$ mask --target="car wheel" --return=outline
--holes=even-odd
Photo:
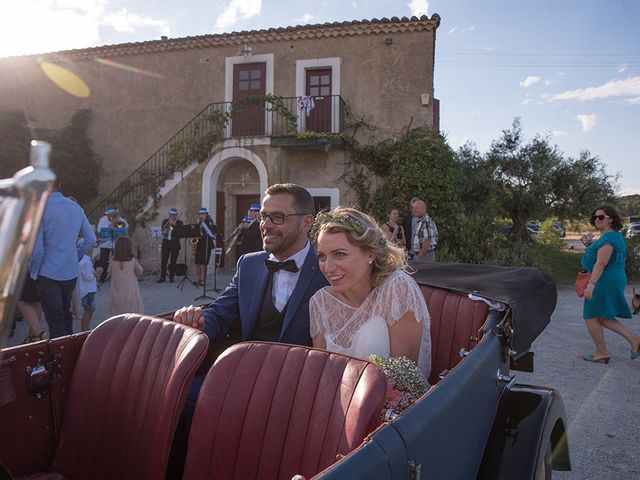
[[[549,441],[549,445],[544,453],[541,452],[539,455],[535,474],[533,478],[536,480],[548,480],[552,479],[551,445]]]

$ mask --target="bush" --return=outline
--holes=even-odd
[[[541,224],[536,240],[541,244],[554,247],[561,248],[565,245],[557,229],[555,228],[553,219],[547,219]]]

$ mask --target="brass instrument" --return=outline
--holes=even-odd
[[[199,242],[199,237],[194,237],[190,239],[191,246],[192,248],[192,255],[195,256],[197,251],[197,246]]]
[[[230,236],[226,239],[224,241],[227,246],[225,250],[225,254],[229,254],[229,253],[236,243],[242,231],[241,225],[246,223],[250,223],[251,219],[247,217],[244,217],[241,223],[234,230]]]
[[[44,211],[47,198],[53,187],[56,175],[48,168],[51,148],[49,143],[33,140],[31,144],[30,159],[30,166],[17,172],[12,178],[0,179],[0,226],[2,230],[0,237],[0,314],[0,347],[7,331],[9,330],[21,289],[25,278],[28,274],[27,267]]]

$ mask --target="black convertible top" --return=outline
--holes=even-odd
[[[492,300],[498,301],[508,305],[512,312],[514,336],[511,348],[517,352],[516,357],[526,353],[535,339],[544,329],[549,322],[557,302],[557,291],[555,283],[548,274],[536,268],[512,267],[503,267],[486,265],[449,263],[436,263],[418,266],[414,277],[418,283],[465,293],[471,293]]]

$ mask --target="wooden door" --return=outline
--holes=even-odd
[[[233,101],[240,101],[252,96],[264,96],[266,92],[266,63],[252,63],[250,64],[235,64],[233,75]],[[232,119],[232,136],[236,137],[241,136],[261,136],[265,134],[265,115],[264,102],[256,104],[248,104],[239,112],[234,115]]]
[[[310,69],[306,70],[306,95],[313,97],[315,106],[309,113],[306,119],[306,130],[318,132],[332,132],[332,126],[331,122],[332,114],[332,98],[331,69],[324,68],[322,69]]]

